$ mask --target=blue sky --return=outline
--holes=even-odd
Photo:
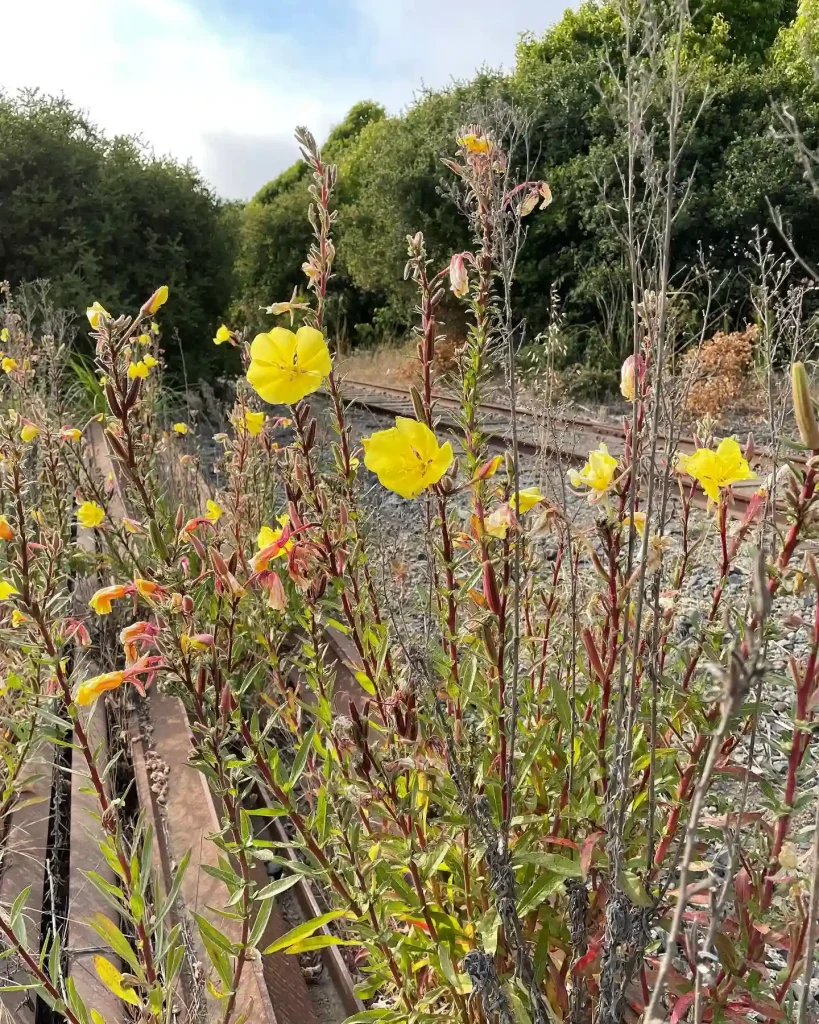
[[[107,133],[137,133],[159,153],[194,162],[222,196],[245,199],[290,163],[296,154],[291,132],[297,124],[307,124],[320,139],[358,99],[381,101],[392,114],[406,106],[421,85],[437,87],[471,74],[480,65],[511,67],[518,35],[525,30],[540,33],[561,16],[568,0],[13,0],[3,14],[3,54],[0,63],[0,89],[37,86],[49,93],[62,93],[83,108]]]

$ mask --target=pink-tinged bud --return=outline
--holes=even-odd
[[[200,560],[205,561],[206,557],[206,550],[203,544],[193,533],[188,536],[188,541],[194,549]]]
[[[484,596],[488,607],[495,615],[499,616],[502,611],[502,607],[497,586],[497,581],[493,566],[489,560],[483,561],[483,582]]]
[[[190,595],[184,595],[182,599],[181,610],[186,616],[190,616],[194,610],[194,602]]]
[[[287,597],[286,592],[280,577],[275,572],[271,572],[264,582],[268,592],[268,604],[273,610],[281,612],[285,610],[287,606]]]
[[[624,362],[621,369],[621,376],[620,391],[624,398],[631,402],[635,401],[637,388],[637,374],[638,364],[634,355],[630,355]]]
[[[183,571],[185,578],[190,578],[190,561],[187,556],[183,556],[180,560],[180,565]]]
[[[156,290],[142,308],[142,312],[147,315],[152,315],[168,300],[169,290],[167,285],[163,285]]]
[[[227,565],[219,552],[216,549],[210,548],[210,559],[215,572],[222,577],[226,577],[229,571]]]
[[[234,699],[229,685],[225,683],[222,691],[220,703],[220,711],[225,714],[229,713],[234,708]]]
[[[449,271],[451,284],[450,285],[451,290],[456,297],[462,298],[468,294],[469,286],[469,282],[463,253],[453,255],[451,259]]]
[[[213,646],[214,642],[214,636],[210,633],[196,633],[193,638],[194,643],[204,648],[209,648]]]

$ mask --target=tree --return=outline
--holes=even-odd
[[[44,277],[52,282],[51,295],[56,303],[79,312],[96,299],[113,312],[133,312],[159,284],[169,284],[172,298],[162,313],[170,364],[179,365],[175,334],[186,352],[188,371],[200,373],[217,357],[206,344],[232,295],[236,229],[234,211],[219,201],[193,168],[151,156],[134,139],[119,137],[109,140],[65,99],[45,97],[36,92],[24,92],[13,98],[0,94],[0,277],[14,285]]]

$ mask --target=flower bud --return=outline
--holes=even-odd
[[[632,354],[622,363],[621,374],[620,391],[624,398],[630,402],[634,402],[636,395],[636,377],[637,363],[634,355]]]
[[[794,416],[803,444],[814,451],[819,449],[819,426],[810,392],[809,382],[806,370],[803,363],[797,362],[792,365],[792,388]]]
[[[465,264],[464,258],[464,254],[454,254],[451,259],[449,271],[450,277],[450,287],[454,295],[459,298],[462,298],[468,294],[469,286],[468,275]]]
[[[185,595],[182,597],[181,610],[186,616],[190,616],[194,610],[194,602],[190,595]]]
[[[163,285],[156,290],[142,308],[142,312],[147,315],[152,315],[168,300],[169,291],[167,285]]]
[[[417,388],[413,384],[410,388],[410,394],[415,414],[419,422],[426,422],[426,414],[421,396]]]

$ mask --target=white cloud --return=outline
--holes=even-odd
[[[540,31],[558,16],[566,2],[550,0],[538,6],[519,0],[471,0],[478,17],[462,18],[462,4],[427,0],[350,0],[356,36],[338,39],[338,50],[349,50],[351,60],[333,63],[333,72],[321,72],[322,62],[308,52],[309,41],[208,19],[188,0],[21,0],[4,11],[0,85],[7,90],[35,86],[50,94],[64,93],[108,133],[138,134],[159,153],[192,160],[223,196],[245,198],[291,162],[296,152],[291,130],[305,123],[320,137],[360,98],[380,99],[393,111],[408,102],[419,84],[443,85],[453,76],[465,76],[482,63],[511,65],[517,33],[525,27]]]

